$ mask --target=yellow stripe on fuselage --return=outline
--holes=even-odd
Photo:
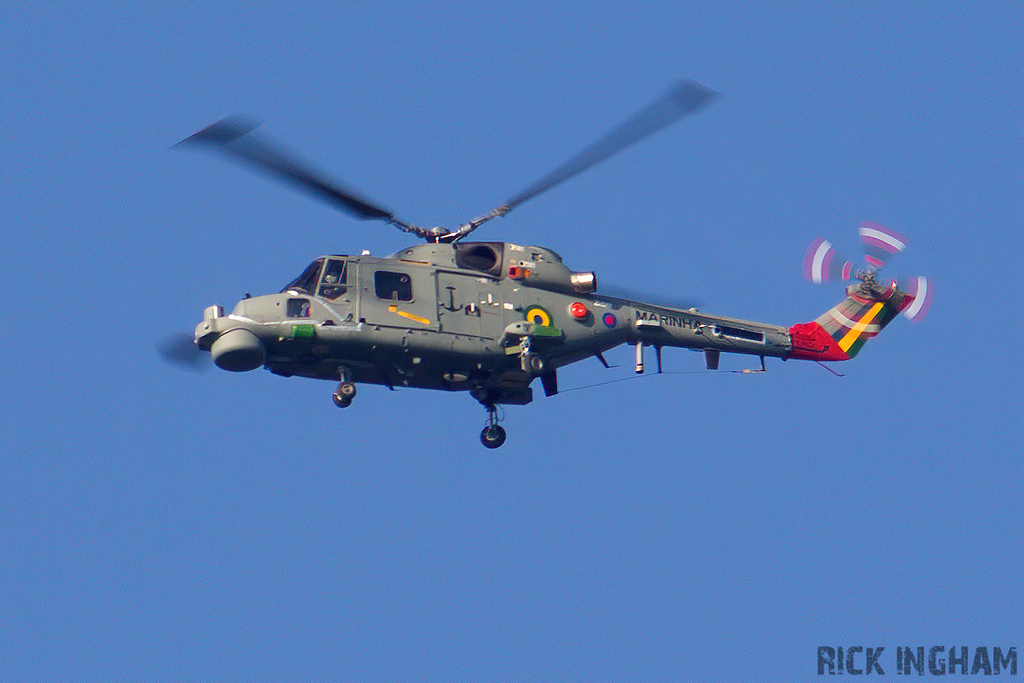
[[[839,346],[845,354],[871,323],[884,306],[884,302],[876,302],[865,314],[839,342]]]
[[[401,316],[422,324],[431,324],[430,320],[405,311],[400,310],[397,306],[390,305],[388,310],[392,313],[395,313]]]

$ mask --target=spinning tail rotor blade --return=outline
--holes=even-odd
[[[876,223],[862,222],[859,227],[860,238],[864,244],[865,258],[869,266],[877,270],[882,268],[890,257],[901,252],[906,248],[908,241],[903,235]]]
[[[400,224],[391,212],[360,198],[353,192],[328,179],[325,174],[298,160],[297,156],[276,147],[268,141],[253,133],[259,124],[238,116],[230,116],[208,127],[179,142],[174,146],[205,145],[221,151],[229,157],[269,173],[276,177],[290,182],[309,193],[360,219],[375,219]]]
[[[718,93],[690,80],[677,84],[664,95],[639,112],[632,118],[565,163],[512,198],[501,208],[507,211],[541,193],[569,179],[673,123],[684,116],[697,112],[717,97]]]
[[[877,223],[863,222],[858,229],[865,248],[865,252],[868,268],[854,272],[852,264],[842,259],[828,241],[818,238],[812,242],[805,257],[804,267],[805,277],[817,284],[838,279],[844,280],[857,279],[861,281],[860,292],[870,297],[887,290],[885,297],[889,297],[893,290],[880,285],[875,277],[888,258],[904,250],[909,242],[906,237]],[[916,277],[900,283],[899,288],[908,296],[904,300],[902,313],[913,322],[921,321],[930,308],[934,295],[934,281],[926,277]]]
[[[853,272],[853,264],[840,257],[838,253],[829,242],[821,238],[817,238],[811,244],[805,257],[804,272],[806,279],[818,284],[834,280],[845,281],[851,279]]]
[[[901,285],[901,288],[914,298],[911,304],[903,310],[903,314],[913,322],[920,322],[927,313],[931,305],[934,295],[934,281],[928,277],[918,276]]]

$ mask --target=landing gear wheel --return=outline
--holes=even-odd
[[[332,397],[333,401],[338,407],[343,408],[348,407],[351,403],[353,398],[356,394],[357,389],[355,384],[349,381],[345,381],[340,383]]]
[[[523,371],[536,376],[543,375],[546,369],[546,364],[544,360],[541,356],[531,353],[524,353],[521,358],[521,367]]]
[[[337,394],[350,400],[356,395],[357,391],[355,383],[346,381],[340,383],[336,392]]]
[[[500,419],[498,415],[497,405],[491,401],[484,404],[488,413],[487,423],[480,434],[481,443],[488,449],[495,449],[500,447],[506,441],[506,431],[498,424]]]
[[[501,446],[506,441],[506,431],[499,425],[489,425],[482,430],[480,435],[480,439],[483,445],[490,449],[495,449]]]

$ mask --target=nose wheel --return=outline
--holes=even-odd
[[[481,432],[480,437],[481,443],[486,447],[490,449],[495,449],[500,447],[506,440],[506,431],[498,423],[497,411],[495,404],[488,404],[486,407],[488,411],[488,423]]]

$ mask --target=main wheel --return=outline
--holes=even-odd
[[[346,398],[350,401],[356,395],[357,391],[355,383],[346,381],[339,384],[336,393],[344,398]]]
[[[506,441],[506,432],[500,425],[486,426],[480,434],[480,439],[483,445],[490,449],[495,449],[501,446]]]
[[[332,397],[333,401],[338,407],[343,408],[348,407],[351,403],[357,391],[355,383],[347,381],[343,381],[338,386]]]

